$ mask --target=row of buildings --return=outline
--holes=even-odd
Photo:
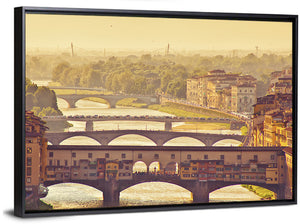
[[[252,105],[256,103],[256,79],[249,75],[227,73],[223,70],[212,70],[214,71],[209,71],[207,75],[203,76],[195,76],[187,80],[187,101],[196,105],[228,111],[240,113],[244,112],[248,113],[252,113],[253,109]]]
[[[228,163],[224,154],[222,158],[215,160],[206,159],[200,160],[187,160],[177,165],[179,166],[168,166],[164,168],[159,167],[153,171],[134,172],[134,165],[133,160],[107,160],[103,158],[87,159],[83,158],[78,160],[77,164],[57,163],[58,159],[55,159],[55,163],[46,167],[46,177],[45,181],[65,182],[82,180],[95,181],[103,180],[107,181],[114,179],[119,181],[126,180],[132,180],[134,176],[157,175],[161,176],[162,175],[177,177],[183,180],[196,180],[202,182],[214,181],[245,182],[272,184],[281,184],[285,182],[285,165],[284,152],[278,150],[278,153],[270,155],[270,162],[265,162],[263,158],[259,159],[257,155],[254,155],[246,161],[242,162],[242,156],[239,152],[237,156],[237,162],[233,163]]]
[[[256,104],[253,105],[254,111],[252,121],[252,146],[286,146],[285,155],[288,177],[288,183],[291,193],[293,191],[292,187],[293,179],[293,107],[293,93],[292,72],[292,68],[289,68],[282,71],[276,71],[271,74],[270,86],[265,96],[258,98]]]
[[[133,161],[131,160],[124,160],[120,161],[116,160],[107,160],[104,158],[98,158],[94,160],[84,159],[79,160],[78,163],[68,166],[68,164],[61,164],[57,165],[57,160],[55,165],[48,165],[46,169],[46,181],[57,181],[84,180],[104,180],[109,181],[110,179],[123,180],[128,180],[132,179],[132,175]]]
[[[292,147],[292,130],[293,118],[292,113],[293,103],[292,82],[292,78],[291,69],[287,69],[280,72],[275,72],[271,73],[271,83],[266,96],[258,98],[256,104],[253,105],[254,110],[252,122],[252,126],[253,146],[285,146]]]

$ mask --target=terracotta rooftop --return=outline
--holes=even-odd
[[[291,147],[286,147],[288,148],[284,148],[283,151],[291,155],[293,155],[293,151]]]
[[[208,72],[212,73],[225,73],[225,71],[223,70],[212,70]]]

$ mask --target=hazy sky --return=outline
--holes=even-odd
[[[155,50],[166,48],[169,42],[171,50],[197,50],[202,49],[211,50],[254,49],[258,45],[260,49],[277,50],[292,50],[292,23],[282,22],[270,22],[215,20],[179,19],[153,18],[140,18],[95,16],[26,14],[26,46],[28,49],[33,48],[55,48],[65,49],[69,48],[72,41],[75,47],[85,49],[136,49]]]

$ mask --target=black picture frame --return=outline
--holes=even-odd
[[[176,210],[199,209],[209,209],[235,207],[266,206],[297,204],[297,106],[298,56],[298,15],[256,14],[226,13],[196,12],[161,11],[127,10],[95,9],[69,8],[24,7],[15,8],[14,27],[14,59],[15,63],[14,68],[14,84],[14,107],[14,139],[14,212],[15,216],[26,217],[55,216],[62,215],[95,214],[133,212],[142,212],[163,211]],[[288,200],[281,200],[267,201],[218,203],[208,204],[209,203],[199,204],[169,205],[118,207],[95,209],[58,210],[46,211],[25,211],[25,57],[25,17],[26,13],[49,14],[78,15],[93,15],[143,17],[174,18],[209,19],[226,20],[264,21],[291,22],[293,28],[292,39],[292,53],[293,63],[292,67],[293,99],[293,181],[293,192],[292,199]]]

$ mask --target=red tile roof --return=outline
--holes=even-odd
[[[288,147],[283,149],[284,152],[289,154],[292,155],[293,155],[293,151],[291,147]]]

